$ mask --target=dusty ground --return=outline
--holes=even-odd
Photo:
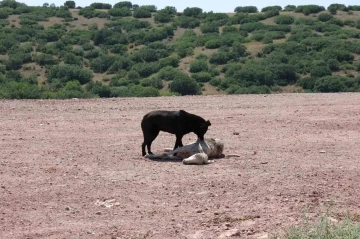
[[[0,238],[225,238],[231,236],[241,238],[266,238],[291,226],[301,223],[303,217],[317,218],[319,214],[326,212],[336,220],[348,214],[355,218],[360,218],[360,146],[360,94],[279,94],[281,95],[216,96],[79,100],[49,101],[45,100],[9,101],[0,101]],[[239,153],[240,157],[221,158],[206,166],[187,166],[179,162],[168,162],[151,161],[141,157],[142,133],[140,127],[140,122],[144,114],[154,109],[184,109],[210,120],[212,124],[206,136],[220,138],[225,141],[225,155]],[[161,133],[153,143],[153,152],[160,152],[165,148],[174,146],[175,138],[172,134]],[[196,138],[194,133],[184,137],[184,144]]]

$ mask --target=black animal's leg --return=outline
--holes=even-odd
[[[176,140],[174,148],[174,150],[179,147],[182,147],[183,146],[182,141],[182,139],[183,135],[176,135]],[[174,156],[178,155],[176,153],[175,152]]]
[[[158,135],[160,131],[158,130],[154,130],[150,133],[149,133],[145,139],[145,144],[147,145],[147,149],[149,154],[154,154],[151,151],[151,145],[154,140]]]
[[[145,147],[146,145],[145,140],[142,144],[142,156],[145,156],[146,154]]]
[[[175,149],[179,147],[182,147],[183,146],[182,141],[182,139],[183,135],[176,135],[176,140],[174,148]]]
[[[142,156],[145,156],[146,155],[146,151],[145,148],[147,144],[149,136],[148,130],[144,129],[143,130],[143,136],[144,140],[142,144]]]

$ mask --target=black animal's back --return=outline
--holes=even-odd
[[[150,130],[154,131],[158,130],[166,132],[173,134],[175,134],[179,124],[180,115],[180,111],[171,111],[160,110],[156,111],[153,111],[146,114],[143,118],[141,125],[143,132],[145,131],[143,130]]]

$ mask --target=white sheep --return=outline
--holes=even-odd
[[[197,165],[210,163],[209,158],[216,158],[222,155],[224,148],[224,143],[219,139],[208,138],[210,139],[199,140],[175,149],[171,150],[166,149],[164,154],[149,154],[145,155],[146,158],[153,159],[164,159],[183,160],[182,162],[185,164],[195,164]],[[176,154],[176,156],[173,155]]]

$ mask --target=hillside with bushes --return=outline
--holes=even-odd
[[[138,97],[205,94],[249,94],[287,92],[360,92],[360,5],[348,6],[340,4],[331,4],[326,7],[314,5],[305,5],[270,6],[259,10],[254,6],[234,6],[234,13],[204,12],[201,8],[189,7],[182,12],[171,6],[159,9],[154,5],[139,6],[128,1],[119,2],[113,5],[104,3],[93,3],[83,8],[77,7],[75,1],[66,1],[62,7],[45,3],[41,6],[30,6],[11,0],[0,1],[0,99],[53,99],[107,97]]]

